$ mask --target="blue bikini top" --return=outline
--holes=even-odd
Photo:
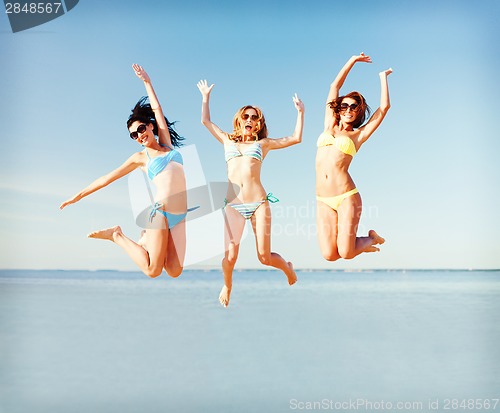
[[[248,147],[241,153],[236,144],[232,143],[228,143],[224,145],[225,153],[225,158],[226,162],[236,157],[244,156],[248,156],[258,160],[262,162],[263,158],[262,149],[260,143],[256,141],[251,144],[243,144]]]
[[[152,158],[150,156],[146,147],[146,153],[149,159],[147,166],[148,177],[152,180],[160,173],[164,170],[167,165],[172,161],[176,162],[182,165],[183,161],[182,155],[176,150],[165,145],[160,145],[171,150],[164,155]]]

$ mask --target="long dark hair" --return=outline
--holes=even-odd
[[[344,98],[350,98],[356,101],[358,105],[357,113],[356,118],[352,126],[355,128],[359,128],[371,114],[371,110],[366,101],[364,97],[358,92],[354,91],[342,96],[341,96],[326,104],[333,110],[335,117],[338,123],[340,116],[340,106]]]
[[[132,112],[127,121],[127,128],[129,128],[134,122],[138,121],[145,124],[153,124],[153,132],[155,136],[158,136],[158,127],[155,116],[150,104],[146,102],[149,97],[145,96],[140,99],[132,110]],[[174,124],[177,122],[169,122],[167,118],[164,117],[166,121],[170,135],[170,138],[173,146],[178,147],[182,146],[182,142],[185,138],[179,135],[174,129]]]

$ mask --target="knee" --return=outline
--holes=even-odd
[[[149,277],[152,278],[156,278],[162,274],[163,268],[155,266],[155,267],[148,268],[148,269],[143,272]]]
[[[340,254],[339,256],[338,248],[336,244],[334,245],[329,244],[325,245],[320,245],[320,250],[323,257],[326,261],[335,261],[341,258]]]
[[[339,253],[340,257],[344,259],[349,260],[355,257],[356,256],[355,251],[353,248],[339,248]]]
[[[228,257],[226,253],[226,256],[223,258],[221,263],[223,271],[231,271],[234,269],[236,262],[236,258],[234,257]]]
[[[237,255],[235,255],[229,254],[224,257],[222,261],[222,266],[226,268],[228,267],[230,268],[234,268],[235,265],[237,260]]]
[[[260,262],[264,265],[270,265],[271,261],[271,254],[269,253],[258,253],[258,258]]]
[[[232,243],[229,247],[228,251],[226,251],[225,257],[223,261],[226,261],[228,265],[234,266],[236,263],[238,255],[238,247],[233,244]]]
[[[342,257],[339,255],[337,251],[333,252],[323,252],[322,254],[324,259],[331,262],[338,260],[338,259]]]
[[[176,278],[180,276],[183,270],[183,267],[181,266],[174,268],[166,268],[166,271],[169,276],[173,278]]]

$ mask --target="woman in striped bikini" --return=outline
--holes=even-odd
[[[351,57],[341,70],[331,85],[327,101],[324,131],[317,140],[316,173],[317,215],[318,238],[323,257],[330,262],[340,258],[351,259],[364,252],[374,252],[379,251],[378,245],[386,241],[371,229],[366,237],[357,237],[357,229],[362,209],[361,197],[348,171],[353,158],[363,144],[375,131],[382,122],[390,107],[387,77],[392,71],[392,68],[379,73],[381,84],[381,97],[380,106],[373,114],[365,125],[363,124],[370,111],[363,96],[356,91],[340,97],[339,92],[349,72],[356,62],[372,63],[370,57],[362,54]]]
[[[267,129],[264,117],[260,109],[254,106],[245,106],[238,111],[234,117],[233,124],[234,131],[230,134],[223,131],[210,120],[209,102],[210,94],[214,85],[209,86],[206,80],[202,80],[197,85],[202,95],[202,123],[217,140],[224,145],[229,184],[226,198],[225,217],[225,255],[222,261],[222,267],[224,278],[224,284],[219,297],[220,302],[225,308],[229,303],[232,286],[232,274],[238,256],[239,246],[246,220],[250,220],[255,235],[257,252],[259,260],[262,264],[274,267],[284,272],[290,285],[294,284],[297,279],[292,263],[285,260],[278,254],[271,251],[270,233],[271,225],[271,216],[269,202],[276,202],[276,198],[265,192],[260,179],[262,161],[270,150],[281,149],[301,142],[304,119],[304,106],[301,100],[295,94],[293,101],[298,113],[295,129],[292,136],[276,139],[267,138]]]

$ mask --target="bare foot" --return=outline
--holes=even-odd
[[[114,241],[114,234],[121,234],[121,229],[119,226],[115,226],[110,228],[98,231],[95,231],[88,234],[87,237],[91,238],[102,239],[113,241]]]
[[[381,250],[373,245],[370,245],[372,246],[369,246],[365,249],[362,251],[366,253],[373,252],[378,252]]]
[[[372,245],[383,244],[385,241],[385,239],[378,235],[374,230],[370,230],[368,234],[368,235],[371,239],[372,237],[373,243]]]
[[[291,286],[297,282],[297,276],[293,268],[293,264],[290,262],[287,263],[288,267],[288,271],[284,273],[287,276],[289,285]]]
[[[227,307],[229,303],[231,291],[231,288],[229,288],[225,285],[224,285],[221,291],[219,296],[219,300],[222,306]]]

